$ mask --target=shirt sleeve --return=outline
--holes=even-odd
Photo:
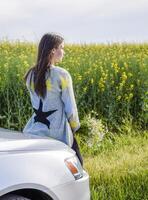
[[[75,95],[74,95],[72,79],[69,73],[68,72],[63,75],[60,76],[60,77],[62,93],[62,100],[64,104],[64,107],[67,118],[71,127],[73,133],[75,133],[80,127],[80,123],[78,114],[77,107],[75,99]]]

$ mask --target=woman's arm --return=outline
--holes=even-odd
[[[67,118],[70,124],[71,128],[74,134],[80,127],[79,117],[78,114],[77,107],[74,94],[73,87],[72,79],[69,73],[68,72],[60,76],[61,83],[62,93],[62,100],[64,104],[64,107]]]

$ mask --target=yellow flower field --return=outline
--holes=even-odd
[[[125,118],[131,120],[139,126],[145,128],[147,124],[148,114],[147,115],[148,99],[148,53],[148,44],[126,44],[111,44],[105,45],[93,44],[88,45],[84,44],[78,45],[74,44],[65,46],[65,57],[62,62],[57,64],[58,65],[67,69],[71,74],[75,91],[76,99],[81,120],[86,114],[94,111],[97,113],[97,117],[104,120],[111,127],[116,128]],[[0,126],[8,126],[14,128],[18,127],[21,129],[29,117],[32,111],[30,105],[29,95],[28,95],[23,78],[29,67],[35,64],[37,48],[37,45],[25,42],[15,41],[17,42],[1,41],[0,44],[0,98],[1,100],[0,104],[1,108],[0,117]]]

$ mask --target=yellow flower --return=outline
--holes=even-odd
[[[87,87],[84,87],[83,90],[83,92],[86,92],[87,91]]]
[[[120,83],[119,84],[119,89],[121,90],[123,87],[125,83],[124,81]]]
[[[129,95],[129,99],[132,99],[133,98],[133,94],[131,92]]]
[[[94,82],[93,77],[91,80],[91,84],[95,83]]]
[[[132,73],[129,72],[128,75],[130,77],[134,76],[132,74]]]
[[[125,94],[125,98],[124,96],[125,100],[127,100],[128,102],[129,99],[127,94]]]
[[[114,70],[117,74],[119,70],[119,67],[117,63],[112,63],[111,66],[112,64],[112,68],[114,68]]]
[[[77,78],[78,80],[82,80],[82,76],[80,75],[78,75]]]
[[[117,98],[118,102],[121,98],[121,96],[118,96]]]
[[[130,89],[133,89],[134,87],[134,85],[132,83],[130,86]]]
[[[122,76],[122,80],[125,81],[127,80],[127,76],[125,72],[123,72]]]
[[[23,63],[23,64],[25,68],[29,67],[29,65],[27,61],[25,60]]]
[[[125,68],[128,68],[128,65],[125,61],[124,64]]]

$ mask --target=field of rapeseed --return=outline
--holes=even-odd
[[[146,128],[148,117],[147,111],[148,103],[148,56],[148,44],[122,44],[94,45],[96,44],[88,45],[84,44],[80,45],[72,44],[74,45],[66,45],[65,50],[65,57],[62,62],[57,64],[62,67],[67,69],[72,75],[74,87],[80,118],[81,120],[87,114],[91,113],[95,117],[102,120],[107,123],[109,128],[114,130],[118,129],[119,125],[129,122],[141,128]],[[1,41],[0,46],[0,112],[0,126],[12,128],[21,130],[33,111],[31,110],[29,96],[26,90],[23,78],[24,75],[30,66],[34,65],[36,58],[37,47],[36,44],[4,41]]]

